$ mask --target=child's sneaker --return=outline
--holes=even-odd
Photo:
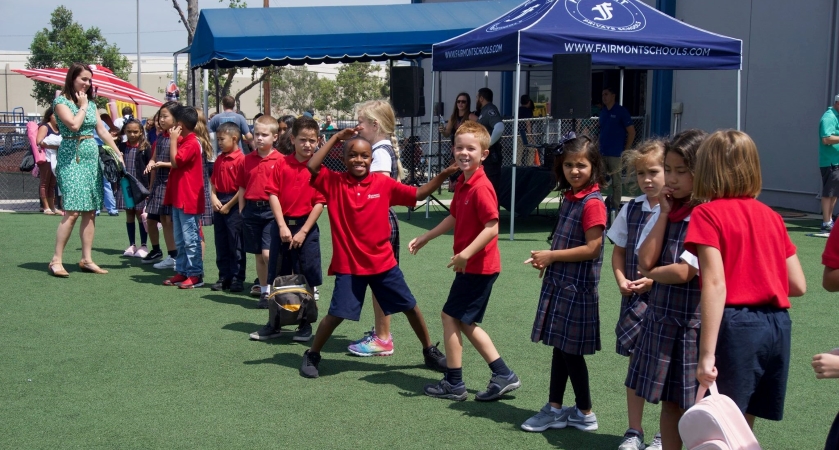
[[[466,400],[468,394],[465,387],[465,383],[461,381],[461,382],[455,385],[450,384],[447,380],[443,379],[437,384],[429,384],[424,387],[424,391],[425,395],[436,398],[460,401]]]
[[[445,355],[438,349],[439,342],[423,350],[424,360],[426,366],[441,373],[445,373],[447,369],[447,363]]]
[[[190,276],[187,280],[183,281],[178,287],[181,289],[190,289],[199,287],[203,286],[203,277],[199,276]]]
[[[321,357],[319,353],[311,353],[310,350],[306,350],[303,355],[303,359],[301,367],[299,372],[301,376],[308,378],[318,378],[319,374],[319,370],[318,367],[321,360]]]
[[[141,261],[144,264],[150,264],[154,263],[162,258],[163,255],[161,249],[156,249],[158,250],[153,250],[144,257]]]
[[[264,326],[260,329],[255,332],[249,334],[250,339],[253,340],[263,341],[273,339],[281,336],[282,329],[275,329],[273,325],[269,322]]]
[[[135,245],[131,245],[124,251],[123,256],[129,257],[133,257],[137,251],[137,247]]]
[[[143,246],[139,247],[133,255],[133,257],[141,258],[145,258],[148,254],[149,253],[147,248],[144,244]]]
[[[312,337],[312,327],[310,323],[306,322],[299,326],[294,335],[292,340],[298,342],[305,342],[309,341]]]
[[[320,300],[319,299],[319,291],[318,287],[314,287],[313,290],[313,299],[316,301]]]
[[[367,335],[360,340],[350,344],[348,347],[349,352],[357,356],[367,357],[370,356],[389,356],[393,354],[393,340],[391,339],[386,341],[382,340],[373,332]]]
[[[584,431],[594,431],[598,429],[598,423],[595,415],[593,412],[585,415],[575,406],[568,416],[567,423],[568,425]]]
[[[559,412],[552,411],[550,403],[546,403],[546,405],[536,414],[523,423],[521,427],[524,431],[538,432],[542,432],[550,428],[557,429],[561,429],[566,427],[568,423],[568,415],[574,408],[562,406]]]
[[[163,285],[168,286],[181,286],[179,285],[184,282],[189,278],[184,275],[180,274],[176,274],[176,275],[168,279],[163,282]]]
[[[832,219],[831,221],[827,223],[823,222],[820,230],[823,232],[830,232],[834,226],[834,222]]]
[[[518,389],[521,385],[521,383],[516,374],[511,372],[509,376],[502,376],[493,373],[487,387],[486,391],[478,392],[475,397],[475,400],[480,401],[493,401],[499,399],[504,394]]]
[[[622,443],[619,445],[618,450],[645,450],[644,438],[643,434],[638,431],[631,428],[626,431]]]
[[[662,445],[660,432],[655,434],[653,441],[645,448],[648,450],[662,450],[663,446]]]
[[[268,309],[269,307],[269,293],[265,292],[260,294],[260,298],[257,304],[257,309]]]
[[[167,256],[166,258],[152,266],[156,269],[171,269],[175,268],[175,259],[171,256]]]

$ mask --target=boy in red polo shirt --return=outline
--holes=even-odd
[[[278,139],[278,121],[271,116],[263,115],[255,121],[253,133],[253,140],[256,150],[246,155],[237,180],[239,195],[239,210],[242,215],[245,253],[254,253],[260,293],[260,299],[257,307],[263,309],[268,307],[267,299],[269,288],[267,276],[271,235],[277,233],[266,187],[268,184],[275,165],[279,163],[282,155],[273,148],[273,144]]]
[[[323,195],[315,190],[310,183],[311,177],[307,164],[317,146],[319,129],[318,123],[314,119],[304,116],[295,121],[291,130],[291,137],[295,152],[283,157],[275,167],[266,190],[276,223],[279,229],[279,234],[272,234],[268,272],[268,281],[279,275],[288,275],[294,272],[304,275],[309,285],[313,287],[322,285],[321,259],[317,221],[323,210],[326,201]],[[281,331],[269,321],[262,329],[250,334],[250,338],[256,340],[268,340],[279,336]],[[301,321],[293,339],[294,341],[305,342],[311,339],[312,333],[311,323]]]
[[[170,129],[170,158],[172,166],[163,203],[172,207],[172,217],[175,243],[178,251],[175,267],[176,275],[164,281],[164,285],[179,286],[182,290],[203,286],[203,257],[201,243],[201,217],[204,211],[204,186],[202,152],[201,145],[193,131],[198,121],[197,111],[193,107],[179,106],[174,111],[175,126]],[[181,132],[187,132],[186,136],[181,136]]]
[[[455,133],[454,161],[463,173],[458,179],[449,215],[436,227],[411,241],[409,245],[410,254],[415,254],[432,239],[454,229],[454,253],[447,267],[451,267],[457,273],[441,315],[448,368],[444,378],[437,384],[425,386],[426,396],[462,401],[468,397],[462,377],[462,332],[490,366],[491,376],[486,391],[476,393],[475,399],[479,401],[492,401],[521,386],[519,379],[506,365],[486,332],[477,325],[483,318],[494,282],[498,277],[501,267],[497,239],[499,224],[498,201],[494,190],[481,165],[488,155],[490,138],[486,128],[474,121],[465,121]]]
[[[238,206],[239,201],[237,179],[243,165],[245,156],[237,146],[242,133],[238,126],[231,122],[220,124],[216,132],[220,154],[215,162],[211,179],[211,202],[213,209],[214,238],[216,250],[216,264],[219,271],[219,280],[210,288],[215,291],[228,290],[232,292],[242,292],[246,267],[246,259],[243,246],[242,219]]]
[[[339,174],[321,166],[323,161],[336,142],[350,138],[358,132],[359,128],[343,130],[336,134],[309,160],[308,167],[313,176],[312,185],[326,197],[332,234],[333,254],[328,273],[336,276],[333,295],[328,313],[320,322],[311,349],[304,352],[300,373],[302,377],[315,378],[319,376],[320,351],[334,331],[344,319],[359,320],[366,289],[369,285],[385,314],[404,313],[422,344],[426,365],[433,368],[445,365],[445,356],[432,344],[425,322],[397,264],[391,247],[388,208],[395,205],[414,206],[418,200],[426,198],[446,180],[458,168],[452,165],[420,188],[404,185],[386,175],[368,172],[372,161],[372,148],[368,141],[357,137],[344,143],[344,162],[348,172]]]

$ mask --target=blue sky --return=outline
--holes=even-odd
[[[137,53],[137,0],[0,0],[0,51],[27,51],[35,33],[49,25],[50,14],[57,6],[64,5],[73,11],[75,21],[87,28],[94,26],[99,27],[108,43],[116,44],[123,53]],[[171,54],[187,45],[187,35],[171,0],[140,0],[140,49],[142,53]],[[356,5],[410,3],[410,0],[270,0],[271,7]],[[228,0],[199,0],[200,8],[228,8]],[[263,0],[251,0],[247,2],[250,7],[262,7]],[[182,9],[186,15],[186,0],[178,0]]]

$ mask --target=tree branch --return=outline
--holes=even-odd
[[[263,70],[262,75],[254,80],[250,83],[241,89],[234,97],[237,106],[237,110],[240,103],[240,97],[247,91],[260,83],[265,79],[268,74],[268,71]]]
[[[226,78],[224,84],[220,87],[220,92],[222,96],[229,95],[230,90],[234,77],[239,69],[235,68],[228,68],[227,71]]]
[[[184,25],[189,35],[190,41],[194,35],[194,30],[192,29],[177,0],[172,0],[174,8],[176,9],[180,17],[181,21]]]

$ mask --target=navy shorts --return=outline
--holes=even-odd
[[[456,273],[448,298],[443,307],[443,313],[468,325],[481,322],[485,313],[493,285],[499,274],[480,274]]]
[[[322,285],[322,265],[319,238],[319,228],[316,223],[309,231],[300,247],[292,250],[289,243],[283,243],[279,235],[279,228],[274,220],[272,227],[272,237],[268,268],[268,279],[270,283],[276,276],[287,275],[294,273],[303,274],[311,287]],[[286,218],[286,222],[293,236],[298,233],[305,223],[306,218]]]
[[[244,249],[246,253],[259,254],[264,250],[269,250],[271,246],[271,242],[272,230],[277,230],[276,226],[272,227],[275,222],[273,213],[267,201],[263,202],[246,201],[242,214],[244,241]]]
[[[333,294],[328,314],[340,318],[356,321],[360,320],[360,315],[367,287],[370,287],[385,315],[389,315],[410,310],[416,306],[416,301],[405,281],[404,276],[399,267],[395,267],[383,273],[372,275],[362,275],[336,274]]]
[[[721,321],[716,350],[715,363],[718,370],[717,384],[720,393],[729,396],[744,413],[771,420],[782,420],[790,359],[791,320],[787,310],[768,307],[726,307]]]

